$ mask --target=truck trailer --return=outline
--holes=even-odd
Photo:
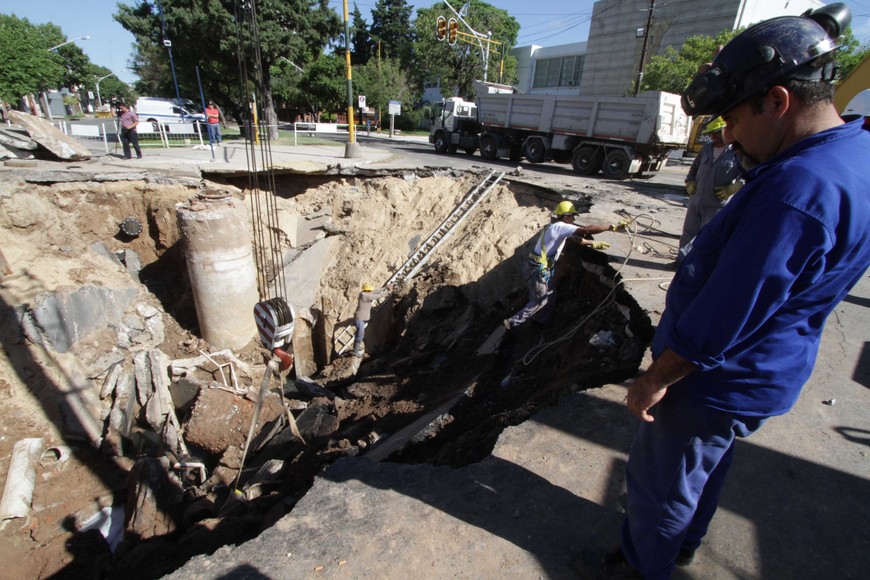
[[[592,175],[600,171],[608,178],[616,179],[653,173],[660,169],[671,151],[687,147],[689,118],[683,113],[678,95],[662,92],[645,92],[633,97],[589,97],[546,94],[523,94],[486,91],[487,83],[478,83],[478,97],[475,104],[456,97],[446,98],[436,112],[429,138],[438,153],[453,153],[460,149],[470,154],[479,149],[482,158],[490,160],[507,157],[515,162],[523,158],[534,164],[551,160],[558,163],[571,163],[575,171],[582,175]]]

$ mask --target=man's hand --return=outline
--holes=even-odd
[[[740,181],[736,181],[729,184],[714,187],[714,195],[720,202],[724,202],[728,199],[742,187],[742,183]]]
[[[616,223],[611,225],[610,229],[615,232],[621,229],[625,229],[631,224],[631,220],[621,220]]]
[[[654,421],[654,417],[647,412],[662,399],[667,392],[668,387],[696,369],[693,363],[667,348],[661,354],[646,371],[629,386],[627,401],[629,410],[641,419],[648,422]]]
[[[644,421],[649,422],[653,422],[654,418],[648,413],[649,409],[659,402],[665,395],[667,391],[667,387],[658,381],[652,379],[648,372],[634,381],[629,387],[627,398],[628,409],[635,415]]]
[[[687,180],[685,186],[687,194],[691,197],[692,195],[696,193],[697,189],[697,184],[695,180]]]
[[[604,241],[594,241],[590,244],[593,249],[600,250],[602,250],[610,248],[610,244]]]

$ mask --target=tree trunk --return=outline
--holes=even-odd
[[[278,119],[275,109],[275,105],[271,88],[271,79],[268,71],[270,66],[264,63],[263,82],[263,99],[265,110],[263,113],[267,125],[269,138],[272,142],[278,140]]]

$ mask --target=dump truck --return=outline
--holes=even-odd
[[[500,84],[491,92],[492,84],[477,83],[478,97],[474,103],[455,97],[446,98],[436,110],[429,138],[438,153],[454,153],[460,149],[471,155],[479,149],[481,157],[490,160],[507,157],[515,162],[523,158],[534,164],[551,160],[557,163],[570,163],[580,175],[592,175],[600,171],[608,178],[619,179],[657,172],[663,166],[669,152],[687,147],[690,120],[682,111],[679,95],[663,92],[645,92],[633,97],[590,97],[547,94],[506,93]]]

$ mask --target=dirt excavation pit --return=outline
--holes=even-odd
[[[277,185],[278,230],[290,302],[298,313],[293,340],[297,363],[282,386],[272,379],[252,442],[242,452],[266,368],[258,340],[237,349],[218,348],[202,339],[175,208],[206,187],[250,204],[245,179],[206,181],[166,177],[131,180],[78,181],[36,170],[0,182],[0,247],[13,272],[1,280],[3,353],[0,377],[0,470],[6,478],[16,442],[37,437],[39,452],[29,467],[35,478],[29,512],[7,520],[0,534],[0,555],[10,577],[42,578],[61,572],[72,577],[160,577],[193,556],[253,537],[288,512],[310,487],[316,474],[342,456],[369,455],[372,459],[463,466],[488,456],[500,432],[565,393],[623,380],[636,372],[651,333],[649,318],[623,289],[605,254],[568,243],[557,267],[555,312],[550,324],[529,323],[505,334],[495,348],[480,348],[527,299],[522,265],[560,195],[505,177],[481,202],[412,279],[399,284],[369,322],[364,358],[335,355],[335,338],[352,320],[361,283],[384,284],[485,175],[448,172],[375,177],[278,176]],[[592,198],[574,195],[577,208],[589,208]],[[290,413],[302,440],[288,427]]]

